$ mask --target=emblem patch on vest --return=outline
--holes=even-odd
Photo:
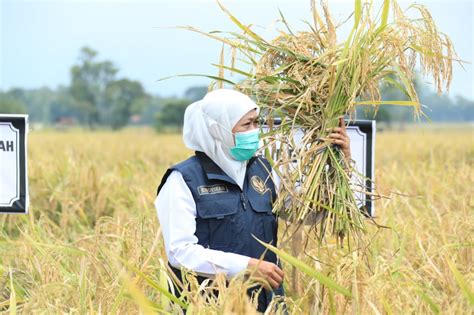
[[[254,175],[256,176],[252,176],[250,180],[251,185],[255,191],[259,192],[258,193],[263,195],[268,189],[266,186],[265,182],[258,176]]]
[[[199,195],[206,195],[215,194],[224,193],[228,192],[228,189],[226,185],[218,184],[214,185],[208,186],[198,186],[197,190]]]

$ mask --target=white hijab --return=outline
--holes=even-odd
[[[235,90],[223,89],[219,89],[208,93],[203,99],[195,102],[188,106],[184,115],[183,138],[185,145],[190,149],[203,152],[209,157],[230,177],[242,188],[245,176],[247,161],[236,161],[230,154],[230,148],[235,147],[232,130],[236,123],[246,114],[251,110],[256,109],[258,114],[259,108],[251,98],[244,94]]]

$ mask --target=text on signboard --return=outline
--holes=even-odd
[[[12,141],[1,141],[0,139],[0,151],[11,152],[15,151],[14,150],[14,142]]]

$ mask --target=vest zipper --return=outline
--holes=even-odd
[[[244,210],[248,210],[247,209],[245,201],[245,198],[243,192],[241,192],[241,200]]]

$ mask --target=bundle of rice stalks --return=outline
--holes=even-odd
[[[338,125],[339,117],[348,114],[352,117],[356,105],[374,105],[387,104],[413,106],[416,118],[422,114],[418,97],[413,84],[415,65],[420,64],[422,74],[431,76],[439,93],[450,84],[455,53],[449,38],[438,30],[428,10],[419,4],[411,5],[407,10],[419,16],[410,19],[395,1],[386,0],[376,14],[372,2],[362,4],[360,0],[356,0],[353,15],[354,24],[348,38],[339,42],[336,35],[337,27],[332,18],[325,2],[318,6],[313,0],[312,9],[313,23],[307,23],[308,31],[293,32],[281,13],[281,21],[285,27],[273,41],[267,41],[241,22],[219,3],[222,9],[243,33],[227,32],[224,37],[221,32],[206,33],[191,27],[186,28],[218,40],[231,47],[232,56],[230,65],[225,65],[222,52],[217,81],[231,84],[237,89],[251,96],[262,108],[271,130],[265,134],[265,142],[268,148],[273,148],[268,156],[281,178],[282,188],[275,206],[277,211],[286,211],[290,221],[304,222],[310,216],[319,218],[315,229],[321,241],[327,234],[339,236],[341,242],[343,235],[353,235],[345,239],[360,239],[360,232],[365,230],[363,215],[357,205],[350,182],[350,164],[338,147],[333,145],[327,137],[329,130]],[[408,100],[400,101],[382,101],[379,88],[382,83],[390,84],[401,90]],[[224,76],[225,70],[245,76],[240,82],[233,82]],[[250,65],[249,71],[235,67],[238,55],[241,63]],[[298,129],[304,131],[300,143],[294,143],[295,133]],[[284,202],[292,199],[291,206]]]

